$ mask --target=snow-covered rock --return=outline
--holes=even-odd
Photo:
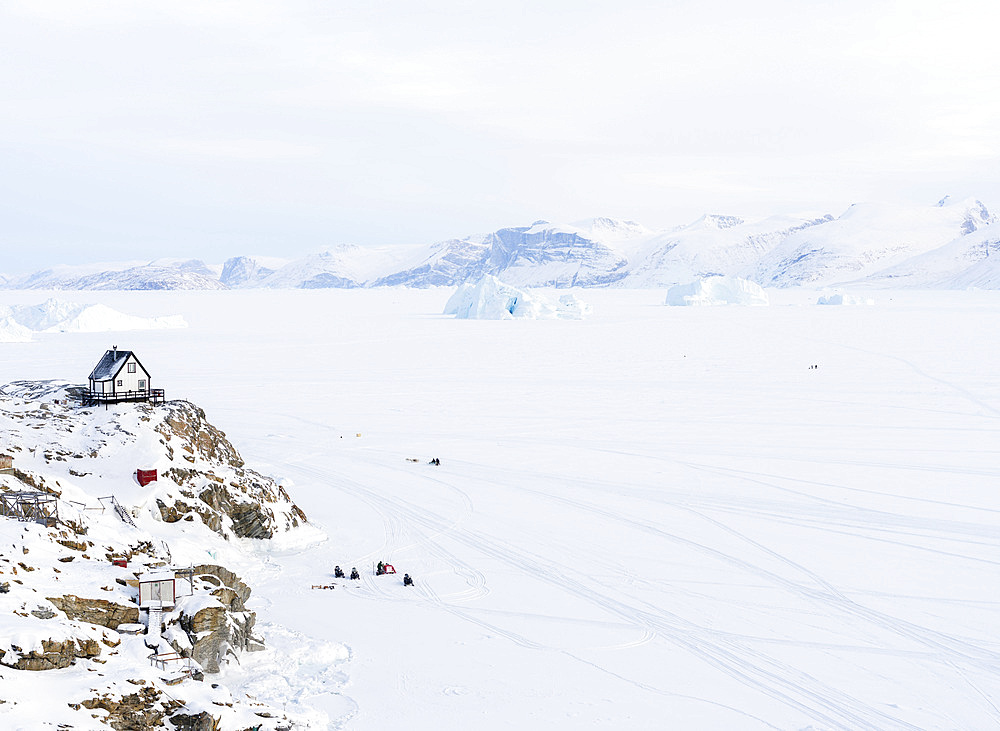
[[[58,520],[20,522],[9,515],[0,517],[0,666],[0,684],[4,685],[3,728],[35,728],[48,724],[68,728],[156,728],[280,729],[297,725],[282,708],[230,692],[223,666],[247,652],[265,651],[266,636],[257,635],[255,611],[248,605],[251,587],[225,566],[196,561],[223,552],[231,559],[253,562],[249,538],[264,539],[297,526],[306,531],[305,518],[275,481],[247,468],[224,434],[205,420],[203,412],[188,402],[119,405],[106,409],[86,409],[76,406],[77,388],[62,382],[19,381],[0,388],[0,431],[4,436],[3,453],[13,457],[12,474],[1,475],[0,491],[19,491],[58,507]],[[175,577],[176,602],[160,615],[139,608],[137,577],[149,571]],[[210,684],[184,680],[173,660],[155,668],[149,661],[150,648],[159,653],[181,653],[197,681],[206,673],[218,673]],[[132,476],[136,464],[159,469],[159,480],[141,487]],[[184,682],[167,696],[160,692],[165,682]],[[38,697],[59,698],[59,703],[37,704]]]
[[[755,283],[744,279],[732,277],[716,276],[681,285],[676,285],[668,289],[665,304],[673,306],[730,305],[769,305],[768,296],[761,287]]]
[[[444,314],[454,315],[458,319],[581,319],[590,312],[590,306],[571,294],[561,296],[557,305],[541,295],[532,294],[504,283],[489,274],[475,283],[461,285],[446,303]]]

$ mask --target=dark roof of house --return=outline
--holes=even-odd
[[[125,364],[129,357],[133,355],[132,351],[122,350],[108,350],[104,355],[92,372],[89,377],[91,380],[100,381],[113,379]]]

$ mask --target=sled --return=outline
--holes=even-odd
[[[393,565],[389,564],[384,564],[383,567],[382,574],[395,574],[396,571]]]

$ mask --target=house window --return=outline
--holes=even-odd
[[[117,381],[117,386],[123,386],[123,380],[119,379]]]
[[[146,380],[142,379],[138,379],[138,390],[145,390],[146,388]]]
[[[129,373],[136,373],[136,364],[134,363],[129,363],[127,367],[128,374]]]

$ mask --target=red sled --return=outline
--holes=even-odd
[[[393,565],[389,564],[384,564],[380,575],[389,574],[395,574],[396,571]]]

